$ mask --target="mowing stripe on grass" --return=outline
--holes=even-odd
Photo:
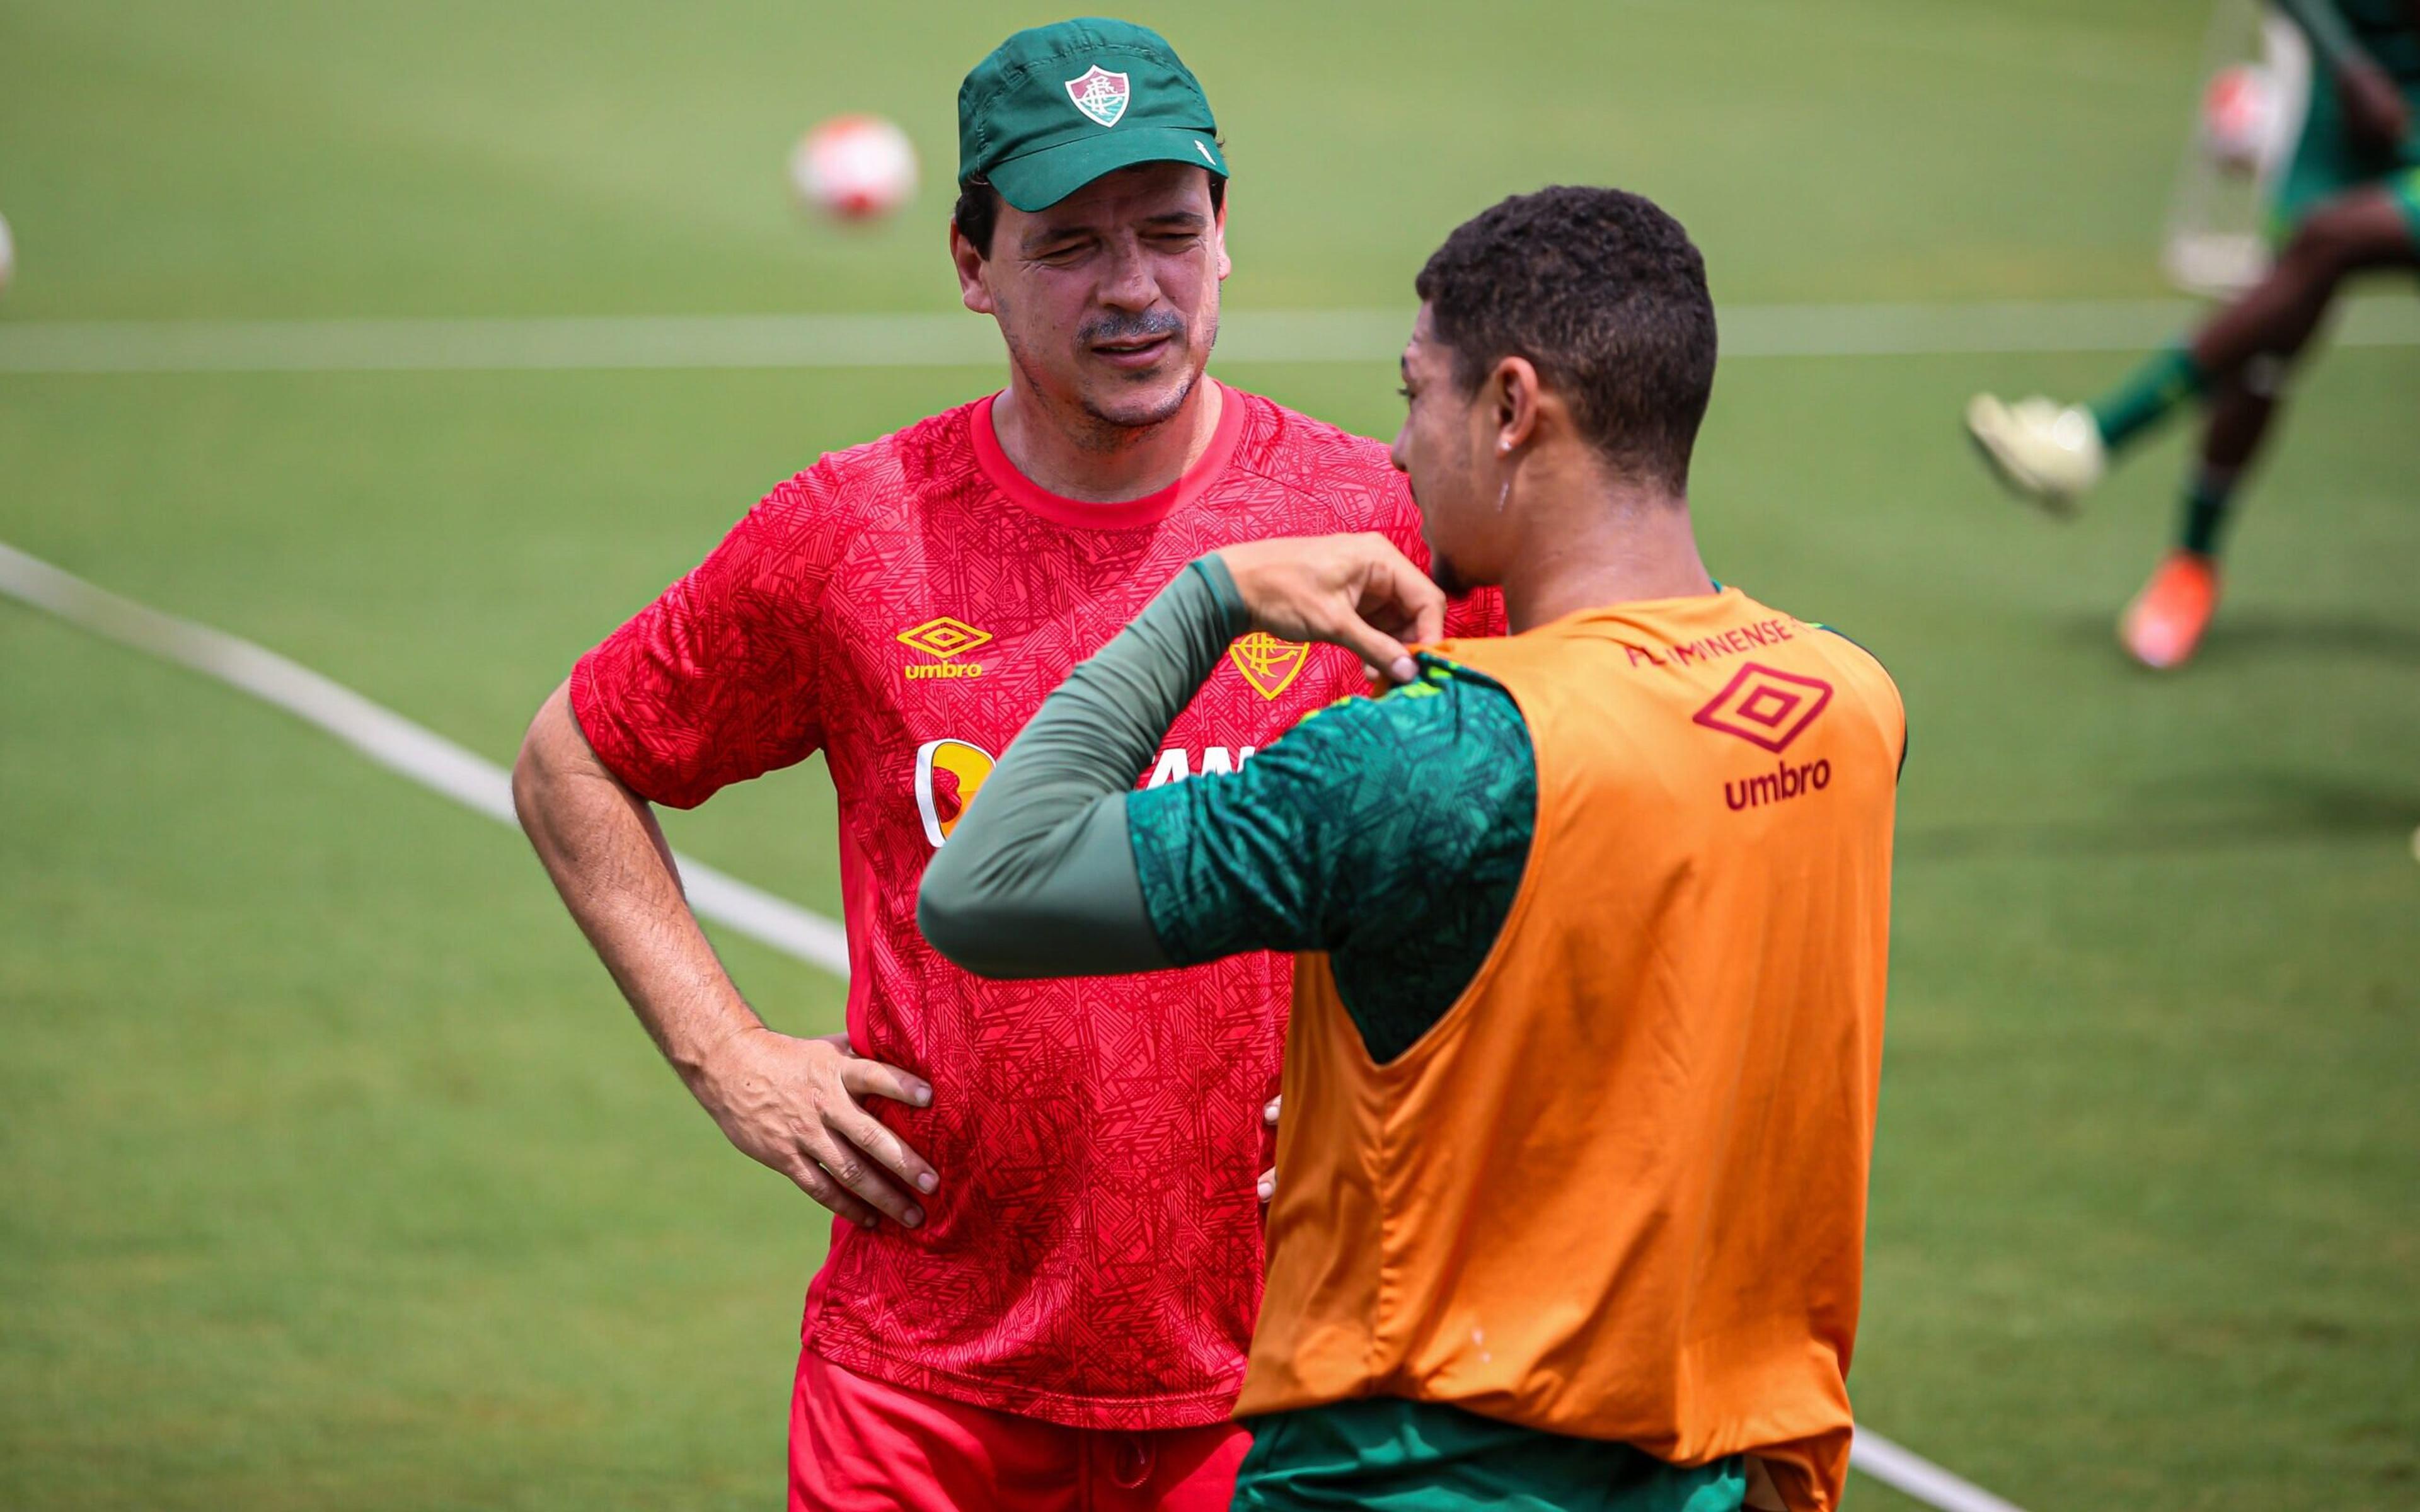
[[[287,712],[340,739],[375,763],[490,818],[517,825],[506,770],[354,691],[256,643],[117,595],[17,549],[0,543],[0,593],[49,612],[90,633],[196,671]],[[844,979],[849,973],[845,935],[840,925],[685,856],[676,857],[690,903],[698,915]],[[1851,1448],[1854,1468],[1943,1512],[2020,1512],[2016,1507],[1861,1427]]]
[[[39,322],[0,321],[0,373],[44,375],[158,373],[854,368],[1001,365],[1002,348],[993,322],[963,312],[757,316]],[[2146,350],[2172,340],[2207,308],[2183,300],[1916,303],[1734,305],[1721,311],[1721,351],[1726,358],[1893,356]],[[1393,363],[1409,330],[1408,309],[1231,312],[1221,324],[1218,357],[1234,363]],[[2380,296],[2347,301],[2335,340],[2348,346],[2420,346],[2420,302]]]

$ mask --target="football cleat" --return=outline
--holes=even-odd
[[[2037,395],[2010,405],[1991,394],[1978,394],[1968,403],[1964,419],[1969,437],[2002,483],[2019,495],[2057,515],[2071,515],[2076,500],[2099,483],[2106,470],[2106,455],[2096,421],[2083,406],[2059,406],[2055,402]]]
[[[2164,671],[2180,667],[2193,656],[2212,616],[2218,599],[2219,584],[2215,563],[2211,557],[2180,548],[2166,555],[2119,621],[2119,641],[2134,659],[2149,669]]]

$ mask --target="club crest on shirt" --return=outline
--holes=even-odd
[[[1082,75],[1064,84],[1074,105],[1086,116],[1104,128],[1113,127],[1125,114],[1130,99],[1128,74],[1105,70],[1096,65]]]
[[[954,659],[994,640],[993,635],[945,614],[898,634],[895,640],[935,659],[929,663],[911,663],[902,667],[903,676],[910,679],[979,677],[985,669],[981,662],[961,662]]]
[[[1275,701],[1298,676],[1308,661],[1309,646],[1286,641],[1262,631],[1253,631],[1232,643],[1228,656],[1249,684],[1266,701]]]

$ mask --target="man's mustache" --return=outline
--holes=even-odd
[[[1101,316],[1080,328],[1078,334],[1080,343],[1088,347],[1109,341],[1131,341],[1183,334],[1186,329],[1183,317],[1171,310],[1133,314],[1116,314]]]

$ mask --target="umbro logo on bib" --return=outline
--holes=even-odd
[[[1777,754],[1800,736],[1829,703],[1834,691],[1828,683],[1751,662],[1744,664],[1729,684],[1692,717],[1695,723],[1742,739]]]

